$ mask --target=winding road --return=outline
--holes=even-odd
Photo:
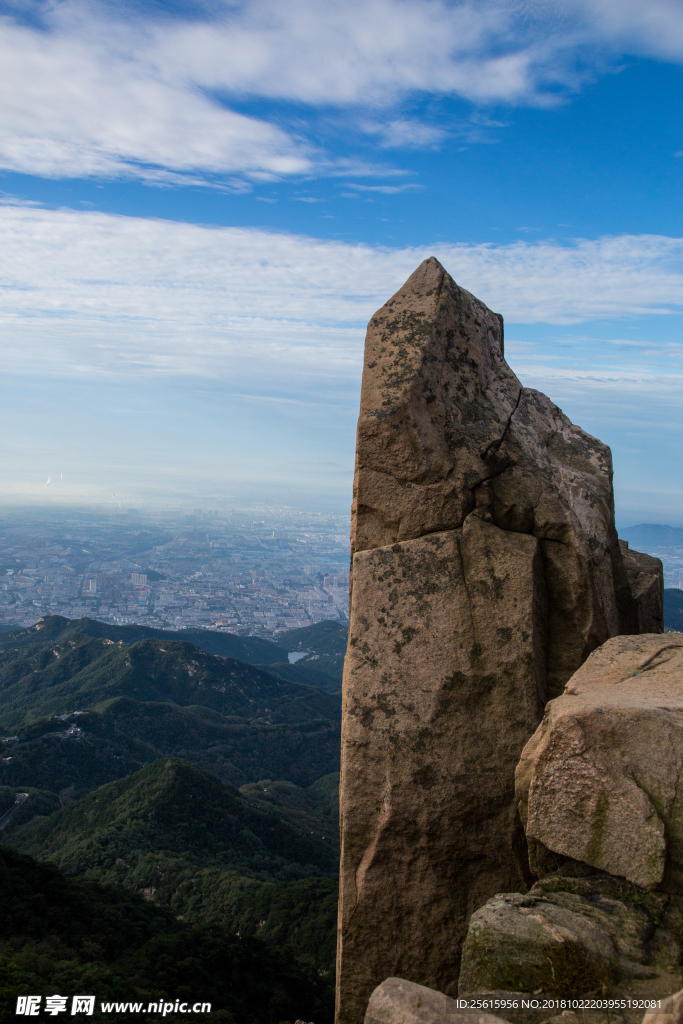
[[[17,810],[25,801],[29,795],[28,793],[15,793],[15,802],[0,818],[0,831],[4,830]]]

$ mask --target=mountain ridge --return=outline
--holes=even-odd
[[[648,548],[673,547],[683,547],[683,528],[674,527],[661,524],[644,523],[631,527],[625,528],[619,531],[619,537],[625,540],[638,549],[650,553]]]
[[[263,664],[274,663],[281,660],[283,651],[309,650],[312,654],[327,655],[344,655],[348,628],[335,620],[328,620],[279,634],[275,640],[268,640],[258,637],[248,637],[217,630],[185,628],[180,630],[165,630],[135,624],[119,625],[87,617],[72,620],[60,615],[44,617],[31,627],[19,627],[3,626],[1,645],[9,643],[8,633],[16,634],[17,641],[23,643],[34,633],[40,632],[54,639],[73,630],[95,637],[105,638],[130,644],[142,639],[176,639],[191,643],[208,653],[229,656],[251,664]]]
[[[149,881],[145,874],[151,868],[139,865],[146,855],[162,853],[169,859],[179,858],[196,867],[222,867],[268,881],[336,874],[337,854],[333,836],[327,842],[277,815],[271,808],[259,805],[206,771],[177,757],[158,760],[137,772],[103,786],[44,818],[39,817],[11,832],[11,843],[23,852],[51,860],[67,875],[83,874],[135,888]]]
[[[35,640],[16,648],[11,641],[0,644],[0,728],[11,731],[38,717],[84,710],[117,696],[126,696],[143,701],[169,701],[184,706],[199,704],[220,712],[269,723],[324,718],[339,720],[341,711],[339,698],[316,687],[284,680],[252,665],[222,655],[210,655],[183,641],[143,639],[127,647],[123,643],[76,632],[67,637],[47,635],[43,640],[33,626]]]

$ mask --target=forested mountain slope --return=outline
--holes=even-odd
[[[319,689],[283,680],[255,667],[228,657],[209,655],[184,641],[143,639],[128,647],[121,643],[77,633],[68,638],[42,639],[17,647],[5,643],[0,651],[0,728],[10,732],[40,716],[54,715],[90,708],[119,695],[141,701],[170,701],[182,706],[201,705],[220,712],[270,723],[302,721],[313,718],[340,719],[340,699]]]
[[[265,806],[257,804],[211,774],[178,758],[157,761],[136,773],[106,785],[46,817],[37,819],[12,831],[11,843],[31,855],[49,858],[68,876],[87,873],[90,877],[121,881],[136,889],[155,882],[147,877],[151,854],[184,859],[188,865],[228,868],[266,880],[281,880],[336,873],[338,857],[336,835],[325,837],[321,830],[298,826]]]
[[[120,886],[144,895],[164,913],[196,924],[217,926],[221,937],[256,936],[289,949],[281,955],[295,966],[293,977],[307,978],[305,964],[324,972],[333,972],[337,891],[338,837],[339,695],[277,675],[297,669],[284,661],[260,665],[201,650],[172,633],[140,637],[145,627],[113,627],[87,619],[73,622],[53,616],[28,629],[5,633],[0,639],[0,733],[17,739],[3,744],[0,771],[0,815],[14,807],[17,793],[29,793],[7,824],[3,839],[40,858],[50,858],[69,876],[85,876],[111,887],[113,907]],[[247,978],[264,960],[258,945],[241,947]],[[284,658],[285,647],[259,640],[246,654],[263,660],[265,643],[270,657]],[[307,671],[332,691],[339,683],[316,668]],[[276,962],[266,988],[274,999],[279,969]],[[114,968],[117,954],[106,953],[107,971]],[[36,965],[31,939],[25,961]],[[199,929],[191,940],[202,949]],[[316,1024],[327,1011],[318,1008]]]
[[[211,1015],[194,1015],[192,1019],[220,1024],[266,1024],[300,1017],[321,1024],[331,1024],[333,999],[328,980],[296,958],[291,948],[273,948],[256,938],[238,937],[226,928],[194,926],[177,921],[173,913],[120,888],[104,887],[95,882],[64,878],[53,865],[39,863],[5,846],[0,849],[0,1020],[15,1019],[17,996],[28,993],[50,995],[56,992],[96,992],[99,1000],[151,1002],[200,999],[212,1003]],[[181,1014],[146,1014],[149,1023],[188,1020]],[[139,1021],[139,1014],[125,1015],[119,1012],[98,1019],[127,1024]]]
[[[166,759],[102,788],[50,814],[11,829],[6,840],[23,852],[55,863],[66,876],[81,876],[141,893],[185,920],[218,925],[240,935],[257,935],[269,942],[292,945],[298,954],[324,971],[333,970],[336,929],[338,851],[337,802],[338,775],[331,775],[306,789],[270,780],[236,789],[221,784],[213,775],[178,759]]]
[[[199,706],[182,707],[168,702],[138,702],[122,696],[89,711],[59,719],[40,719],[17,730],[18,741],[2,749],[11,758],[0,766],[0,783],[19,789],[34,787],[59,793],[66,789],[65,799],[80,796],[101,785],[134,772],[162,757],[177,756],[196,764],[238,787],[263,778],[285,780],[300,786],[309,786],[317,779],[339,770],[339,723],[315,718],[302,723],[266,724],[230,716]]]

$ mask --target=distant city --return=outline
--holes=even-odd
[[[202,628],[263,637],[328,619],[348,621],[349,516],[276,508],[249,510],[196,509],[191,512],[152,512],[135,509],[55,511],[0,509],[0,629],[32,625],[44,616],[58,614],[71,619],[88,617],[116,624],[143,624],[165,629]],[[635,548],[660,557],[664,564],[664,585],[670,589],[683,589],[683,530],[661,526],[641,526],[619,531]]]
[[[62,513],[9,510],[0,513],[0,628],[31,625],[44,616],[57,614],[73,619],[86,616],[115,624],[143,624],[165,629],[206,628],[263,637],[328,619],[348,620],[349,517],[270,508],[267,512],[197,509],[190,513],[149,513],[133,509],[109,511],[67,510]]]
[[[657,557],[661,557],[665,565],[664,578],[664,585],[666,589],[679,589],[683,590],[683,549],[679,553],[673,552],[668,553],[664,558],[661,553],[656,552]]]

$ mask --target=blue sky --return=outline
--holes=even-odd
[[[645,520],[683,525],[681,454],[683,262],[683,7],[678,0],[476,0],[316,0],[172,3],[19,2],[0,17],[0,178],[2,359],[0,486],[11,501],[164,502],[265,501],[339,509],[348,508],[365,323],[425,256],[435,254],[460,283],[505,317],[508,359],[523,383],[544,390],[576,422],[613,447],[618,522],[624,526]]]

